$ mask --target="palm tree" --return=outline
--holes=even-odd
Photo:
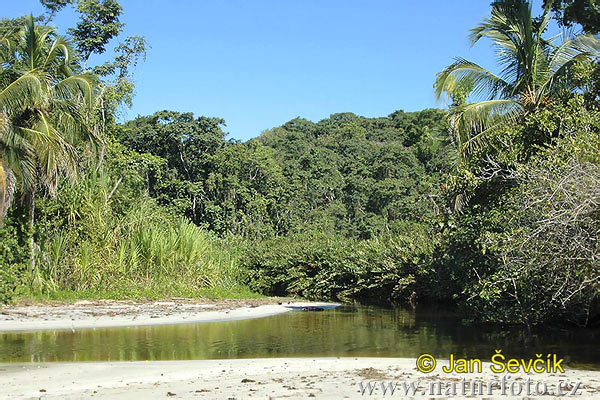
[[[24,25],[1,33],[0,44],[0,224],[5,215],[17,186],[27,199],[30,228],[33,232],[36,191],[43,189],[53,195],[60,177],[75,178],[77,170],[77,146],[98,141],[90,127],[98,80],[91,74],[77,74],[72,71],[77,68],[72,47],[66,40],[56,35],[54,30],[45,26],[36,26],[31,16]],[[30,269],[34,268],[33,235],[30,241]]]
[[[471,31],[470,39],[473,45],[483,38],[489,38],[496,49],[497,60],[501,68],[499,75],[495,74],[473,62],[460,58],[437,75],[434,87],[438,99],[445,93],[453,97],[456,92],[465,87],[470,87],[471,95],[484,100],[468,104],[457,104],[451,108],[451,123],[456,136],[459,155],[462,160],[468,159],[473,149],[483,145],[489,131],[499,124],[517,120],[527,114],[540,109],[550,102],[556,93],[560,78],[566,75],[570,66],[579,61],[588,60],[598,55],[600,43],[593,35],[579,35],[572,37],[564,37],[561,44],[555,44],[558,37],[547,39],[542,37],[550,22],[550,8],[546,8],[539,19],[532,19],[530,2],[522,0],[505,0],[492,3],[491,15]]]

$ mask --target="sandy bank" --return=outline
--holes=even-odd
[[[142,302],[126,301],[81,301],[71,304],[62,303],[20,306],[7,306],[0,309],[0,332],[30,331],[35,330],[89,329],[109,327],[120,327],[227,321],[271,316],[290,311],[295,307],[310,306],[329,306],[333,303],[318,303],[279,301],[271,299],[229,300],[200,302],[187,299],[178,299],[170,301]]]
[[[74,399],[91,397],[117,399],[192,398],[215,399],[288,399],[313,398],[324,399],[369,398],[359,393],[358,382],[365,381],[392,380],[396,382],[412,380],[420,380],[419,388],[427,387],[429,381],[441,379],[458,382],[460,378],[473,379],[500,379],[485,367],[483,373],[460,375],[424,374],[415,370],[415,359],[381,358],[293,358],[289,359],[260,359],[139,362],[59,363],[33,364],[0,364],[0,398],[13,399]],[[548,382],[549,387],[560,380],[581,381],[580,395],[574,397],[579,399],[600,398],[600,371],[566,370],[564,374],[550,374],[512,375],[511,379],[522,382],[529,376],[532,380]],[[397,392],[394,396],[383,396],[378,388],[371,398],[409,398]],[[521,398],[524,396],[491,396],[491,398]],[[531,398],[550,398],[550,396],[531,396]],[[480,396],[474,398],[490,398],[490,396]]]

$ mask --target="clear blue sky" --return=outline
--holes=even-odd
[[[436,103],[432,90],[435,74],[452,62],[455,56],[465,57],[486,66],[494,66],[493,54],[486,42],[471,48],[467,39],[468,31],[490,13],[489,0],[469,0],[402,1],[396,0],[227,0],[120,0],[124,8],[125,35],[144,35],[152,46],[145,63],[136,70],[136,95],[133,108],[126,113],[128,119],[166,109],[224,118],[231,137],[244,140],[257,136],[264,130],[281,124],[298,116],[317,121],[334,113],[347,111],[366,116],[384,116],[398,109],[412,111],[430,107],[446,107],[443,103]],[[39,14],[43,11],[38,0],[3,1],[2,17],[14,17],[28,13]],[[72,10],[61,11],[54,23],[62,33],[76,22]],[[541,12],[541,0],[534,1],[535,14]]]

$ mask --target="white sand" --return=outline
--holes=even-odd
[[[379,388],[372,396],[361,395],[358,389],[358,381],[390,380],[395,381],[419,379],[421,388],[427,387],[429,381],[440,379],[457,381],[461,378],[472,379],[499,379],[498,375],[492,374],[487,367],[481,374],[446,375],[434,373],[426,375],[415,370],[415,359],[381,358],[292,358],[288,359],[257,359],[178,361],[17,364],[0,364],[0,399],[75,399],[88,398],[125,399],[181,398],[222,399],[281,399],[410,398],[397,391],[394,396],[382,396]],[[532,380],[555,384],[559,379],[580,380],[585,388],[580,391],[580,395],[570,398],[585,399],[600,398],[600,371],[566,370],[565,374],[529,374]],[[475,398],[522,398],[522,396],[480,396]],[[512,379],[526,379],[527,375],[523,374],[518,376],[512,375]],[[531,398],[551,398],[551,396],[532,396]],[[426,398],[420,394],[416,398]]]
[[[29,306],[5,306],[0,312],[0,332],[8,332],[42,330],[57,330],[68,329],[73,330],[109,327],[121,327],[208,322],[228,321],[271,316],[291,311],[292,307],[325,306],[335,305],[335,303],[279,302],[282,304],[268,304],[256,305],[266,300],[254,300],[223,301],[212,303],[199,303],[185,299],[175,301],[160,301],[149,303],[140,303],[128,301],[98,301],[94,302],[82,301],[72,304],[37,305]]]

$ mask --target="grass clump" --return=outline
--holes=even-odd
[[[56,200],[50,200],[42,204],[40,228],[36,233],[37,250],[35,268],[30,272],[28,282],[21,290],[21,295],[42,299],[67,300],[78,298],[104,298],[119,299],[162,298],[171,296],[225,298],[254,296],[241,282],[244,275],[239,265],[239,249],[227,241],[190,222],[187,218],[174,215],[151,199],[142,195],[134,199],[128,198],[127,188],[119,189],[115,180],[101,172],[87,177],[77,187],[65,186]]]

